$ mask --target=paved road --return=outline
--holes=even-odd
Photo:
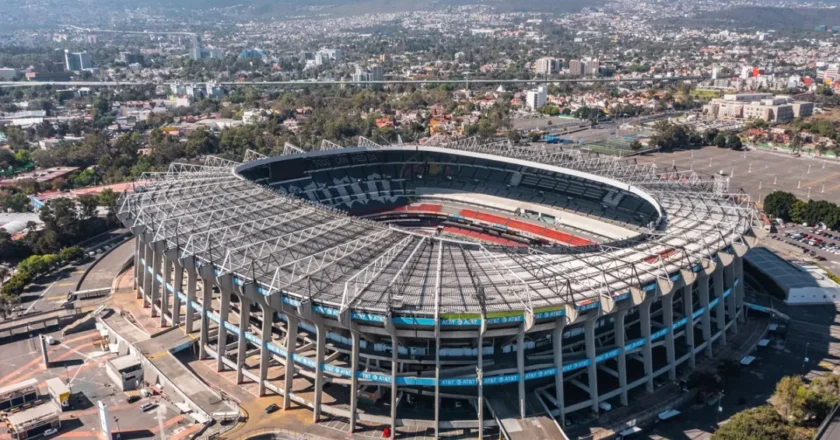
[[[120,229],[102,235],[87,245],[86,250],[95,254],[82,264],[65,267],[56,273],[42,278],[21,295],[21,308],[27,312],[38,312],[55,310],[61,306],[66,300],[68,293],[75,291],[78,284],[87,269],[95,265],[83,283],[83,289],[90,288],[109,287],[111,281],[116,274],[114,265],[117,258],[105,258],[100,262],[96,262],[96,258],[107,250],[102,244],[128,231],[124,229]],[[115,255],[122,255],[122,250]],[[133,249],[133,242],[130,243]],[[107,283],[103,280],[108,279]]]

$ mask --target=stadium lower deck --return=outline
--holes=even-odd
[[[438,147],[380,146],[366,141],[357,149],[332,149],[267,158],[252,154],[244,164],[210,158],[204,166],[173,165],[169,173],[145,175],[133,193],[123,196],[118,216],[137,235],[136,280],[138,296],[170,325],[183,325],[187,332],[199,331],[200,357],[215,357],[218,370],[235,369],[239,381],[256,381],[259,393],[282,394],[286,408],[294,402],[310,407],[316,422],[326,416],[346,418],[352,431],[358,421],[399,430],[401,426],[430,426],[438,436],[457,427],[481,434],[500,419],[526,417],[538,409],[537,392],[559,420],[597,413],[602,402],[628,406],[633,389],[653,390],[656,379],[676,379],[678,369],[694,367],[698,355],[711,355],[713,345],[724,345],[743,318],[742,255],[753,241],[754,207],[743,194],[730,194],[720,178],[702,178],[694,173],[585,156],[575,152],[465,142]],[[287,365],[282,380],[267,377],[268,366]]]

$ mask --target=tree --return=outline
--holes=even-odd
[[[789,427],[773,407],[765,405],[737,413],[725,424],[721,425],[712,436],[712,440],[798,440],[799,436]]]
[[[78,197],[78,199],[81,210],[81,214],[83,218],[90,218],[96,216],[96,211],[99,205],[99,199],[96,195],[85,194]]]
[[[714,139],[713,144],[719,148],[726,148],[727,144],[727,136],[723,133],[718,133]]]
[[[62,249],[59,254],[60,260],[67,262],[72,262],[77,261],[83,258],[85,254],[84,249],[79,246],[71,246]]]
[[[3,293],[0,296],[0,314],[4,320],[9,316],[16,306],[21,303],[19,296]]]
[[[781,191],[774,191],[766,196],[763,207],[766,214],[767,214],[771,217],[780,218],[786,222],[792,221],[791,212],[792,208],[797,199],[793,194]]]
[[[728,137],[727,140],[726,146],[731,149],[736,151],[740,151],[743,147],[742,141],[741,140],[739,136],[733,134]]]
[[[796,408],[799,391],[804,385],[801,376],[785,376],[777,383],[775,391],[770,400],[772,405],[781,417],[786,420],[791,420],[794,416]]]
[[[635,152],[636,152],[640,151],[643,147],[643,146],[638,140],[634,140],[630,145],[630,149]]]

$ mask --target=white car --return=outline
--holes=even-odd
[[[46,437],[51,436],[57,433],[58,431],[59,430],[55,428],[52,428],[48,429],[43,432],[43,436]]]

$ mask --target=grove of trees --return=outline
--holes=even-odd
[[[828,229],[835,229],[840,227],[840,207],[833,203],[825,201],[810,200],[806,202],[796,198],[793,194],[781,191],[774,191],[766,196],[763,207],[766,214],[774,218],[779,218],[786,222],[805,223],[812,225],[816,225],[822,222]]]

